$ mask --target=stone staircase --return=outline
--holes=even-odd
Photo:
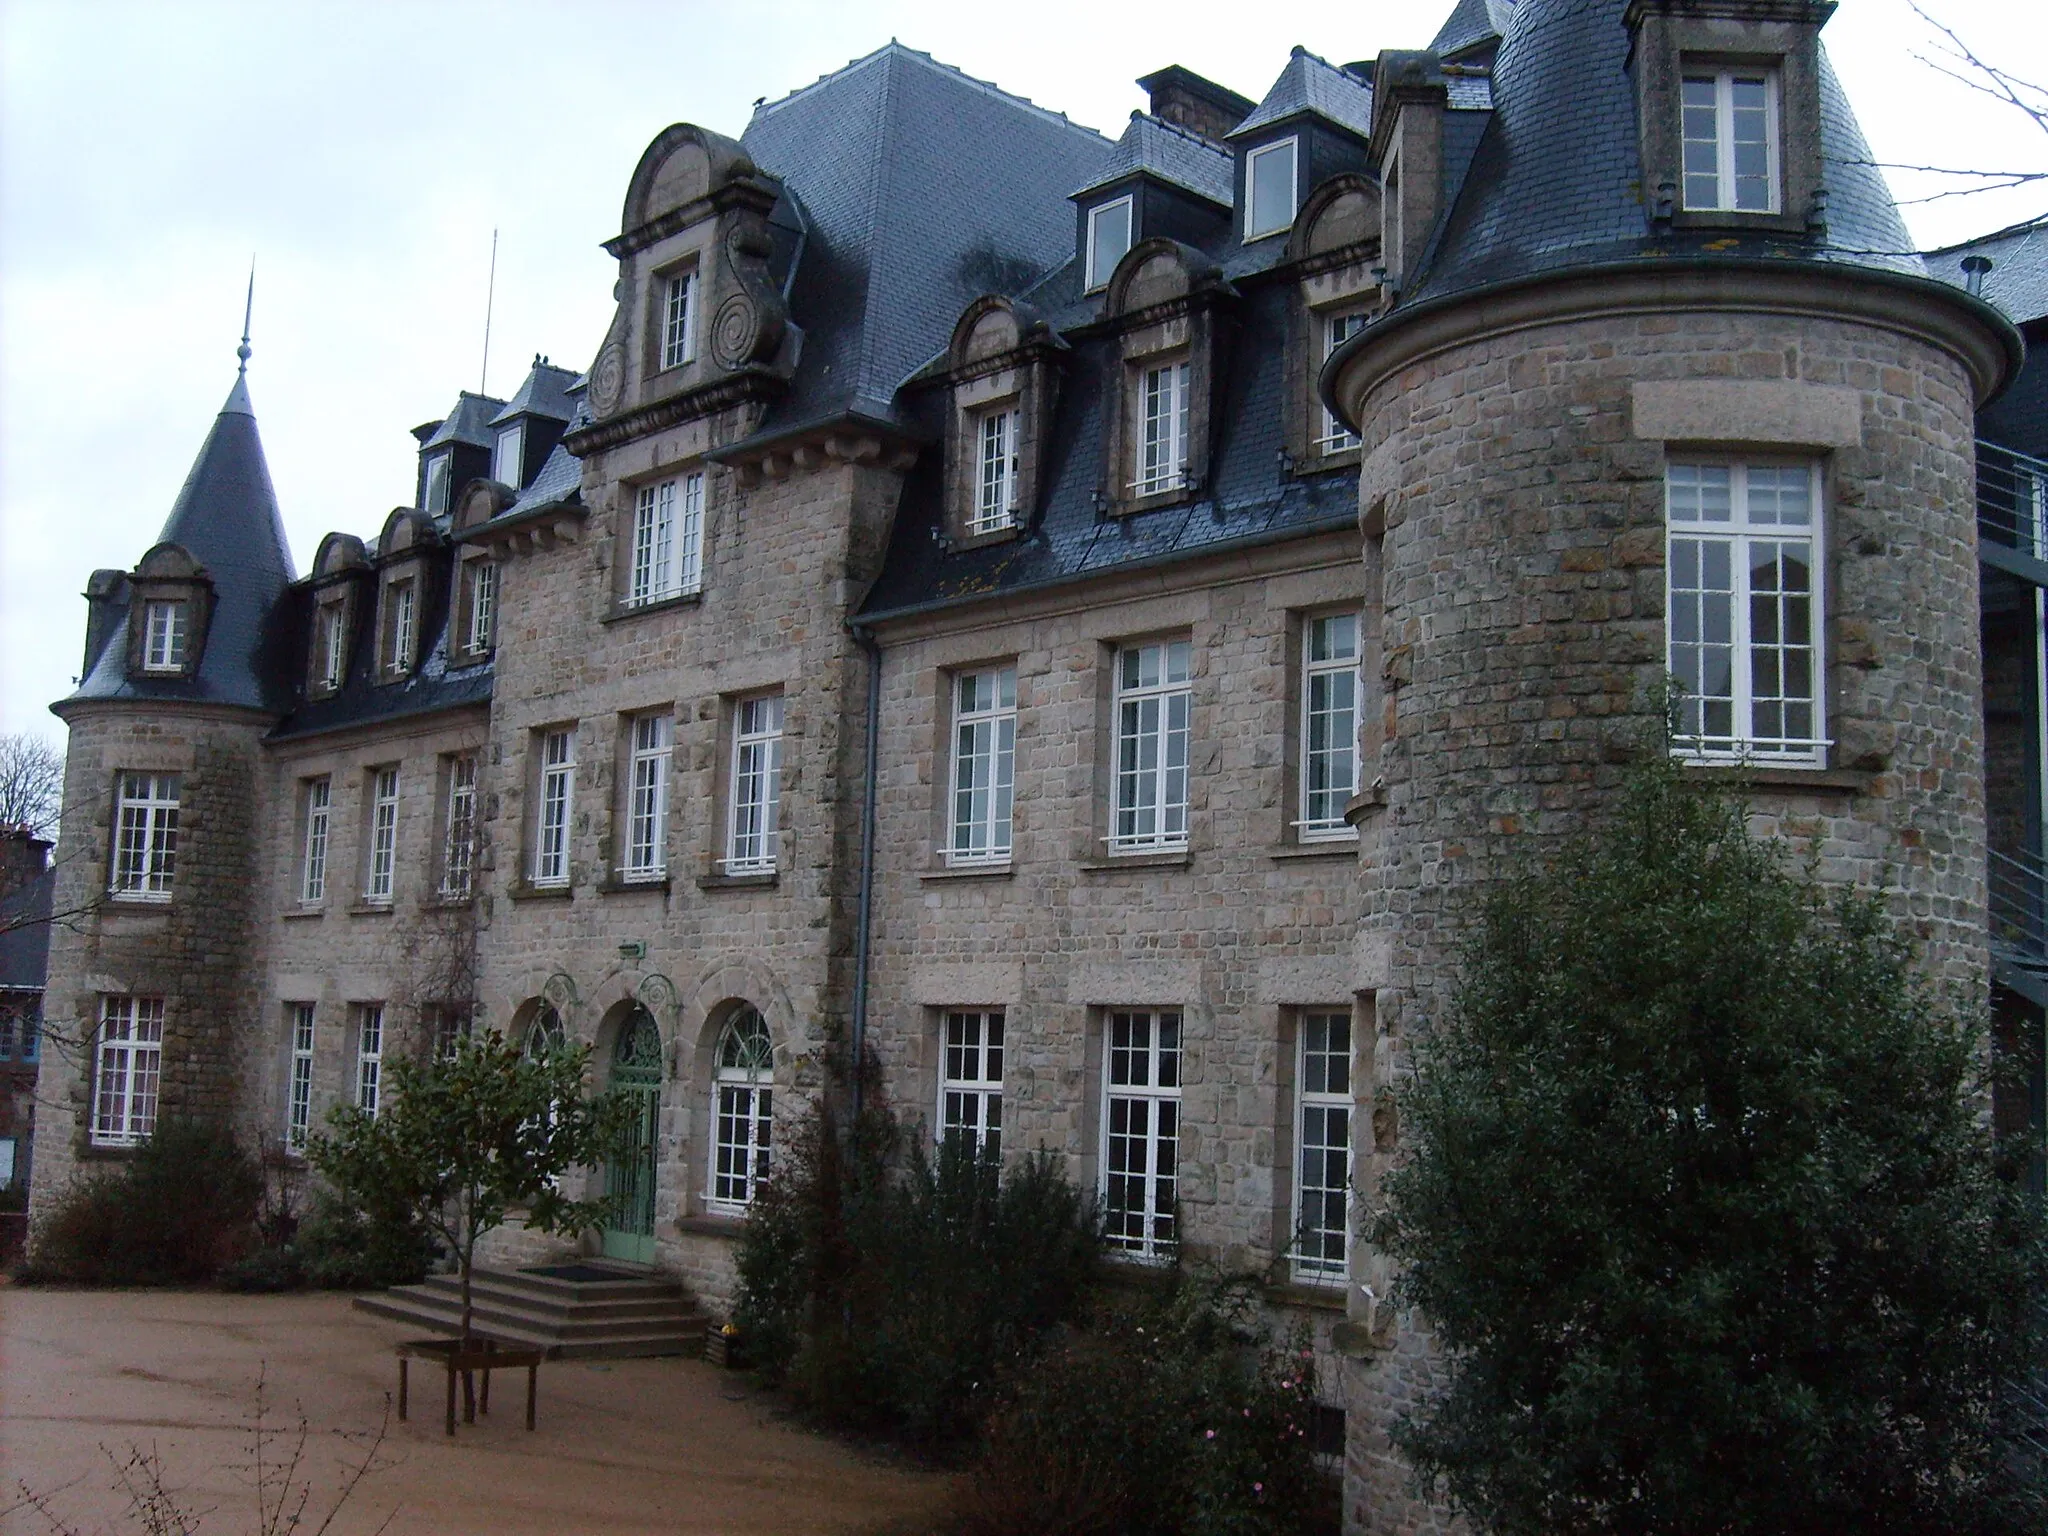
[[[632,1357],[699,1353],[708,1323],[679,1283],[643,1268],[600,1260],[579,1260],[516,1270],[475,1269],[472,1278],[472,1331],[512,1344],[545,1348],[552,1358]],[[356,1309],[405,1323],[429,1333],[454,1336],[460,1329],[461,1293],[458,1275],[432,1275],[424,1283],[365,1294],[354,1299]]]

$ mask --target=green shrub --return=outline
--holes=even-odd
[[[425,1277],[438,1254],[437,1247],[423,1226],[401,1211],[371,1211],[346,1204],[331,1191],[317,1193],[310,1212],[299,1222],[286,1254],[305,1284],[324,1289],[358,1290],[416,1283]]]
[[[160,1120],[152,1137],[123,1162],[90,1171],[71,1182],[33,1232],[28,1259],[18,1279],[88,1285],[190,1285],[207,1283],[251,1245],[263,1179],[256,1163],[225,1128],[195,1120]]]
[[[223,1290],[247,1293],[265,1293],[295,1290],[305,1284],[305,1276],[295,1253],[289,1247],[258,1247],[227,1265],[218,1276],[217,1282]]]

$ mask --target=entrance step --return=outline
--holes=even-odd
[[[513,1270],[475,1269],[472,1274],[472,1330],[512,1344],[544,1348],[552,1358],[633,1357],[701,1352],[708,1322],[679,1283],[645,1268],[611,1260],[582,1260]],[[423,1283],[360,1295],[353,1303],[357,1309],[451,1337],[460,1333],[461,1291],[459,1275],[433,1275]]]

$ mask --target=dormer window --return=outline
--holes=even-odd
[[[1316,321],[1322,332],[1321,360],[1325,360],[1364,326],[1367,316],[1363,309],[1356,309],[1316,316]],[[1326,409],[1319,406],[1320,429],[1314,445],[1317,452],[1326,456],[1359,448],[1362,440]]]
[[[1245,216],[1244,240],[1249,241],[1289,229],[1294,220],[1297,201],[1297,139],[1290,138],[1251,151],[1246,160]]]
[[[416,631],[415,585],[410,578],[388,584],[385,592],[386,602],[384,670],[390,676],[401,676],[410,668]]]
[[[330,691],[338,689],[342,683],[346,660],[346,621],[345,604],[338,600],[321,607],[319,618],[319,663],[318,674],[321,688]]]
[[[467,570],[469,588],[466,648],[473,654],[482,654],[490,651],[494,646],[497,566],[488,560],[478,559],[468,563]]]
[[[1014,405],[985,412],[979,419],[975,510],[969,525],[970,534],[994,533],[1013,527],[1016,521],[1020,412]]]
[[[188,604],[183,601],[153,601],[146,604],[144,670],[151,672],[177,673],[185,670],[188,629]]]
[[[663,303],[661,365],[664,370],[682,366],[693,360],[697,274],[694,270],[672,276],[666,280]]]
[[[523,484],[524,425],[516,424],[501,431],[496,440],[492,478],[502,484],[516,490]]]
[[[1773,70],[1732,68],[1713,71],[1688,69],[1682,82],[1683,202],[1687,210],[1775,213],[1779,208],[1777,80]]]
[[[1086,274],[1085,287],[1089,292],[1107,285],[1117,265],[1132,246],[1133,199],[1126,196],[1089,210],[1087,221]]]
[[[425,464],[422,509],[430,515],[439,515],[448,511],[450,492],[450,457],[444,453],[429,458]]]
[[[1134,496],[1145,497],[1181,489],[1186,484],[1190,417],[1189,364],[1185,361],[1144,369],[1136,403],[1136,473],[1131,489]]]

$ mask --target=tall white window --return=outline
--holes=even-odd
[[[535,885],[564,885],[569,879],[568,838],[574,776],[574,731],[568,728],[543,732],[539,800],[531,880]]]
[[[388,585],[385,596],[388,606],[385,667],[390,674],[403,674],[411,665],[416,629],[415,583],[408,579]]]
[[[104,996],[98,1042],[92,1144],[102,1146],[134,1146],[151,1136],[157,1113],[166,1004],[162,998]]]
[[[628,879],[647,879],[660,877],[666,870],[666,814],[673,741],[673,722],[670,714],[642,715],[633,720],[628,792],[625,874]]]
[[[1177,1149],[1180,1111],[1181,1015],[1174,1011],[1116,1011],[1108,1017],[1102,1147],[1104,1236],[1108,1244],[1145,1257],[1170,1257],[1176,1242]]]
[[[939,1119],[941,1140],[957,1136],[970,1139],[985,1155],[999,1156],[1002,1122],[1002,1092],[1005,1018],[1001,1011],[952,1011],[945,1016]]]
[[[1091,291],[1107,286],[1117,264],[1131,248],[1133,207],[1129,196],[1106,203],[1089,211],[1087,222],[1086,269],[1085,288]]]
[[[1116,684],[1117,754],[1113,824],[1109,842],[1112,852],[1179,849],[1187,846],[1191,643],[1179,640],[1131,647],[1118,652]]]
[[[469,895],[472,883],[476,834],[477,758],[471,754],[461,754],[448,759],[446,822],[444,832],[441,893],[444,897],[460,899]]]
[[[987,412],[979,418],[977,432],[978,448],[975,511],[968,529],[972,535],[1008,530],[1016,524],[1020,411],[1012,407]]]
[[[1012,850],[1011,836],[1016,712],[1016,675],[1013,667],[957,675],[955,686],[952,834],[947,853],[949,864],[1008,860]]]
[[[1779,209],[1777,77],[1769,70],[1733,69],[1685,73],[1682,88],[1684,206],[1688,209],[1769,213]]]
[[[325,605],[320,612],[319,642],[320,646],[320,679],[322,688],[335,689],[341,685],[346,665],[345,609],[341,602]]]
[[[469,583],[468,628],[465,647],[474,654],[490,650],[494,646],[496,597],[498,574],[496,564],[488,560],[475,560],[466,567]]]
[[[772,1150],[772,1042],[760,1013],[750,1006],[742,1006],[726,1025],[717,1048],[714,1089],[711,1175],[708,1196],[712,1208],[736,1214],[750,1203],[770,1169]]]
[[[315,1005],[311,1003],[294,1003],[287,1005],[291,1035],[289,1076],[287,1090],[285,1138],[287,1150],[296,1153],[303,1152],[307,1144],[310,1126],[315,1037]]]
[[[669,278],[665,290],[662,327],[662,369],[678,367],[692,360],[694,353],[694,313],[696,306],[696,276],[695,271]]]
[[[116,844],[112,888],[116,895],[135,899],[168,900],[172,893],[178,842],[180,779],[179,774],[121,773],[118,780]]]
[[[524,424],[515,424],[502,430],[496,439],[492,478],[499,483],[516,490],[521,487],[523,480]]]
[[[1135,473],[1131,489],[1141,497],[1180,489],[1186,482],[1190,420],[1189,364],[1181,361],[1143,370],[1136,401]]]
[[[316,905],[324,901],[331,811],[331,780],[325,776],[307,781],[305,788],[305,840],[302,865],[300,900],[303,905]]]
[[[450,490],[450,458],[445,452],[427,459],[424,471],[423,510],[430,514],[438,515],[448,510]]]
[[[355,1085],[355,1102],[357,1107],[373,1117],[378,1113],[380,1105],[384,1023],[382,1004],[362,1004],[357,1007],[357,1039]]]
[[[1297,1174],[1293,1207],[1292,1267],[1297,1280],[1340,1284],[1345,1277],[1350,1225],[1352,1097],[1351,1090],[1351,1019],[1345,1011],[1304,1012],[1299,1033],[1296,1117]]]
[[[1818,466],[1672,462],[1667,469],[1667,597],[1668,665],[1683,690],[1674,749],[1684,755],[1706,760],[1754,759],[1814,766],[1825,765],[1821,591],[1822,517]]]
[[[638,605],[701,590],[704,475],[698,471],[681,478],[641,487],[637,495],[629,602]]]
[[[725,871],[730,874],[768,873],[775,870],[782,752],[783,697],[778,693],[740,700],[736,707]]]
[[[1326,360],[1340,346],[1363,328],[1366,318],[1364,311],[1350,311],[1320,316],[1317,322],[1321,327],[1323,343],[1320,356]],[[1325,408],[1318,406],[1321,430],[1315,445],[1319,453],[1332,454],[1360,447],[1362,441]]]
[[[1354,835],[1344,819],[1345,804],[1356,791],[1358,778],[1357,730],[1359,625],[1355,612],[1312,617],[1303,625],[1303,658],[1299,834],[1304,840]]]
[[[1250,152],[1246,162],[1246,209],[1244,237],[1247,241],[1287,229],[1294,222],[1297,184],[1297,141],[1291,138]]]
[[[180,672],[185,664],[188,626],[187,617],[188,603],[181,601],[152,601],[145,605],[145,633],[144,670],[155,672]]]
[[[372,797],[370,841],[365,897],[370,903],[387,904],[393,900],[399,771],[396,767],[376,769],[372,776]]]

